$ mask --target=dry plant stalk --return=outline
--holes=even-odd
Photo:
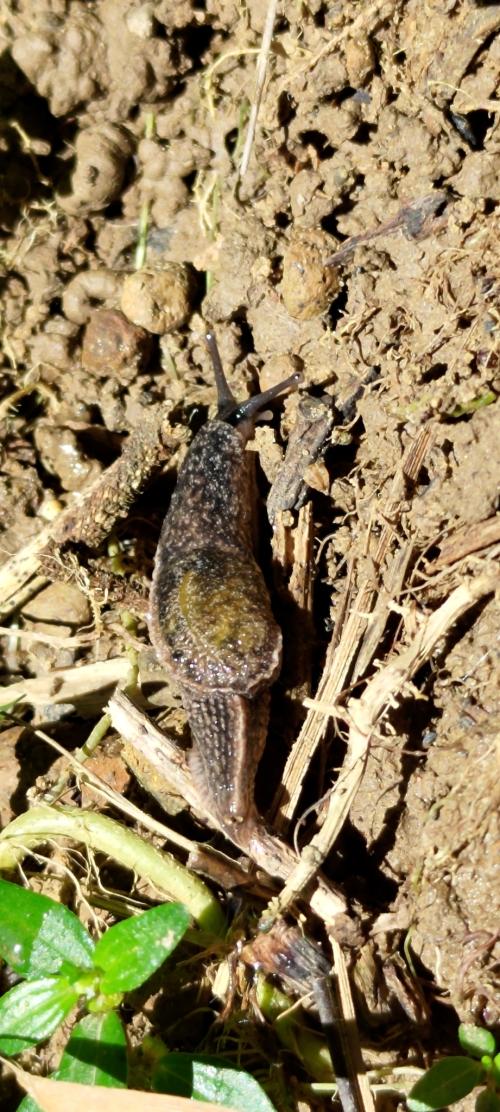
[[[420,627],[410,646],[399,654],[394,654],[369,682],[360,699],[351,698],[343,715],[350,724],[347,756],[331,795],[327,815],[322,828],[305,849],[296,867],[279,896],[272,904],[270,910],[273,916],[282,914],[290,904],[312,880],[316,871],[329,854],[344,824],[362,778],[370,742],[387,711],[395,706],[413,676],[431,655],[440,641],[460,617],[480,599],[500,586],[500,574],[495,567],[456,588],[445,602],[426,620],[422,620]],[[323,714],[339,713],[335,707],[322,703],[320,708]]]
[[[193,811],[201,821],[216,829],[221,829],[216,817],[207,812],[206,802],[200,798],[191,778],[184,755],[173,741],[153,724],[131,701],[121,690],[110,699],[108,710],[114,728],[120,733],[124,740],[141,754],[157,772],[163,781],[171,786]],[[254,827],[249,836],[242,825],[240,829],[235,825],[233,842],[248,855],[254,863],[269,875],[286,879],[293,871],[297,863],[296,855],[288,845],[268,832],[263,826]],[[326,880],[319,877],[310,899],[311,908],[327,923],[332,923],[336,916],[346,912],[345,899]]]
[[[364,1069],[359,1038],[359,1029],[351,989],[346,961],[342,949],[333,934],[329,931],[329,939],[332,950],[334,970],[336,980],[337,996],[337,1003],[341,1018],[341,1031],[345,1032],[344,1051],[349,1068],[349,1076],[354,1079],[356,1085],[359,1105],[363,1112],[375,1112],[375,1105],[371,1089]]]
[[[186,851],[191,854],[196,850],[197,843],[171,828],[153,818],[115,790],[73,753],[69,752],[55,740],[38,728],[33,728],[34,735],[54,749],[73,770],[77,779],[91,787],[95,793],[121,813],[158,836]]]
[[[469,525],[462,526],[440,543],[439,548],[439,555],[426,566],[427,573],[432,573],[452,564],[474,552],[487,548],[491,545],[500,543],[500,513],[474,525],[473,531]]]
[[[255,134],[258,115],[263,92],[269,55],[277,9],[278,0],[269,0],[261,45],[257,61],[256,74],[256,87],[252,104],[247,132],[239,170],[239,179],[242,180],[247,171]]]
[[[44,563],[44,558],[56,548],[70,542],[96,547],[105,540],[118,520],[126,517],[131,505],[152,475],[173,448],[174,442],[168,420],[168,409],[163,405],[146,410],[140,427],[132,431],[119,458],[104,471],[84,492],[80,500],[65,509],[34,538],[0,568],[0,614],[4,617],[19,606],[19,594]]]
[[[320,708],[324,706],[333,707],[347,683],[359,653],[365,635],[373,620],[372,610],[379,588],[381,567],[393,542],[395,530],[394,523],[400,518],[405,497],[407,481],[415,481],[432,442],[433,432],[431,425],[422,429],[408,448],[394,479],[391,491],[385,505],[381,507],[380,515],[385,524],[373,554],[374,578],[363,585],[353,603],[339,642],[334,636],[328,650],[324,670],[318,686],[317,695],[288,758],[281,783],[272,806],[272,823],[281,832],[286,830],[298,804],[303,782],[311,761],[325,734],[330,718]],[[388,609],[384,604],[380,624],[384,627],[388,614]]]
[[[411,238],[422,239],[434,230],[434,216],[438,208],[447,201],[447,194],[443,191],[437,191],[417,199],[400,208],[394,217],[374,229],[348,238],[336,252],[325,260],[324,266],[338,266],[342,263],[354,252],[357,247],[380,237],[396,232],[401,229]]]
[[[84,713],[80,703],[86,702],[90,716],[106,702],[107,695],[118,683],[125,682],[130,671],[130,662],[127,657],[122,656],[77,667],[55,670],[49,675],[26,679],[0,688],[0,705],[27,704],[38,708],[63,703],[72,704],[78,701],[80,713]]]

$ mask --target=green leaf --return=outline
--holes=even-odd
[[[53,1076],[58,1080],[78,1082],[83,1084],[110,1087],[127,1087],[127,1041],[121,1021],[115,1011],[104,1014],[85,1016],[74,1029],[64,1051],[59,1067]]]
[[[26,1095],[18,1106],[17,1112],[41,1112],[40,1107],[31,1096]]]
[[[50,1076],[54,1079],[77,1082],[91,1086],[96,1086],[125,1088],[127,1084],[127,1050],[126,1037],[120,1020],[115,1012],[104,1015],[87,1015],[76,1025],[66,1046],[58,1070]],[[17,1112],[40,1112],[39,1105],[30,1097],[26,1095],[19,1106]]]
[[[176,947],[189,925],[190,917],[183,905],[172,903],[162,905],[112,926],[95,945],[94,962],[104,972],[99,981],[101,993],[128,992],[140,986],[164,961]]]
[[[494,1058],[493,1063],[492,1073],[494,1081],[497,1087],[500,1087],[500,1053],[497,1053]]]
[[[9,716],[14,708],[15,708],[16,704],[20,702],[25,698],[24,694],[21,694],[11,701],[7,703],[0,705],[0,722],[5,717]]]
[[[483,1070],[480,1063],[461,1056],[451,1056],[433,1065],[414,1085],[407,1100],[407,1105],[411,1112],[428,1112],[443,1108],[463,1098],[483,1079]]]
[[[481,1027],[468,1024],[460,1024],[458,1030],[458,1036],[461,1047],[468,1054],[480,1059],[484,1055],[494,1056],[496,1048],[495,1038],[490,1031]]]
[[[153,1089],[157,1092],[186,1097],[200,1101],[209,1101],[244,1112],[274,1112],[274,1107],[264,1091],[255,1079],[245,1072],[229,1066],[224,1060],[209,1056],[199,1055],[194,1056],[187,1053],[167,1053],[153,1072]]]
[[[475,1104],[475,1112],[500,1112],[500,1095],[494,1091],[489,1089],[483,1089],[478,1095]]]
[[[0,877],[0,955],[16,972],[30,980],[69,970],[67,967],[92,968],[93,942],[76,916],[63,905],[47,897],[6,881]]]
[[[66,1017],[78,999],[78,993],[65,977],[53,977],[17,984],[0,999],[0,1052],[8,1056],[14,1055],[48,1037]]]

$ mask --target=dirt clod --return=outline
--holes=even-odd
[[[125,128],[110,124],[95,128],[90,128],[79,133],[75,146],[76,165],[71,181],[71,192],[69,196],[61,199],[61,204],[69,213],[86,213],[100,211],[119,196],[123,182],[126,162],[132,153],[133,147],[132,136]]]
[[[94,311],[85,330],[82,346],[82,364],[85,369],[98,376],[116,375],[118,380],[130,384],[147,362],[151,352],[152,342],[151,333],[133,324],[118,310],[109,310],[103,309]]]
[[[126,317],[135,324],[155,334],[162,335],[182,326],[188,318],[191,306],[190,291],[190,277],[187,268],[174,263],[168,263],[160,270],[144,269],[125,277],[121,297],[121,308]]]
[[[309,230],[294,237],[285,252],[283,263],[283,275],[281,291],[285,307],[293,318],[304,321],[321,315],[333,299],[339,288],[339,279],[336,269],[324,266],[324,260],[332,252],[332,244],[328,242],[326,236],[322,237],[318,232]]]

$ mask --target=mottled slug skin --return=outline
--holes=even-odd
[[[207,423],[195,437],[181,470],[171,504],[163,525],[156,556],[151,596],[150,636],[158,657],[178,681],[193,737],[192,774],[203,798],[222,823],[247,820],[253,810],[254,778],[266,736],[269,700],[266,691],[279,672],[281,661],[281,633],[272,614],[266,584],[252,553],[252,458],[245,448],[247,431],[218,420]]]

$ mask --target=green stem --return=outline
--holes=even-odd
[[[111,719],[109,715],[105,714],[99,720],[93,729],[82,747],[74,751],[73,755],[75,759],[83,763],[88,759],[106,735],[111,725]],[[47,790],[43,795],[43,803],[49,805],[53,804],[65,791],[69,782],[72,770],[65,769],[54,785]]]
[[[333,1074],[331,1059],[324,1037],[319,1033],[305,1025],[302,1010],[295,1008],[291,1010],[294,1002],[263,976],[258,979],[256,995],[258,1006],[267,1020],[272,1023],[277,1036],[283,1046],[294,1053],[302,1062],[309,1075],[318,1081],[331,1081]]]
[[[0,834],[0,869],[13,869],[30,848],[50,839],[69,837],[86,845],[93,850],[103,852],[150,882],[171,899],[181,901],[203,929],[220,937],[225,931],[225,922],[221,906],[204,883],[167,853],[156,849],[136,834],[114,820],[96,813],[68,806],[53,807],[38,805],[12,821]]]
[[[150,202],[145,200],[140,209],[138,225],[138,240],[136,246],[134,261],[134,266],[136,270],[140,270],[144,265],[146,258],[150,211]],[[146,115],[144,132],[145,138],[150,139],[154,138],[156,127],[156,118],[155,113],[151,112]]]

